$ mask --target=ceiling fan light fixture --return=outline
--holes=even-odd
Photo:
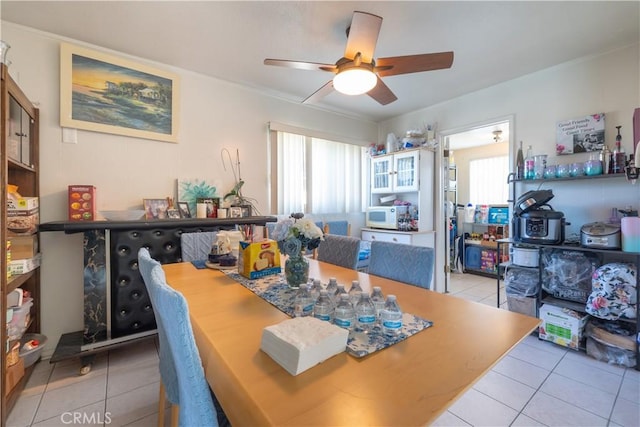
[[[377,75],[368,69],[363,67],[353,67],[339,72],[333,79],[333,86],[337,91],[347,95],[360,95],[368,92],[376,86],[377,80]]]

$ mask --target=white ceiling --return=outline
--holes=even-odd
[[[345,31],[355,10],[370,12],[384,17],[375,54],[376,58],[453,50],[456,55],[451,69],[387,77],[383,79],[399,99],[383,107],[366,95],[351,97],[333,92],[315,107],[368,119],[377,122],[438,103],[564,62],[638,43],[640,36],[640,3],[636,1],[568,2],[546,1],[539,2],[377,1],[333,1],[327,2],[293,1],[276,2],[223,1],[0,1],[0,15],[3,20],[31,27],[102,47],[244,85],[264,93],[299,103],[328,81],[333,75],[319,71],[307,71],[262,65],[266,57],[326,63],[335,63],[343,54],[346,41]]]

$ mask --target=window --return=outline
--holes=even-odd
[[[474,205],[507,204],[508,196],[508,188],[507,177],[509,173],[508,156],[499,156],[490,158],[471,160],[469,163],[469,192],[470,202]]]
[[[344,213],[362,211],[362,179],[365,151],[362,146],[281,131],[271,132],[276,136],[275,147],[272,147],[272,192],[272,204],[277,207],[277,214],[288,214],[294,212],[301,212],[317,214]]]

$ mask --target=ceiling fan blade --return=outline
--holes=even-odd
[[[396,96],[384,82],[378,77],[377,81],[376,86],[367,93],[371,97],[382,105],[386,105],[397,100]]]
[[[361,54],[362,62],[367,63],[372,62],[375,49],[383,18],[375,15],[364,12],[355,11],[353,15],[352,21],[348,31],[348,38],[346,47],[344,57],[353,60],[359,51]]]
[[[383,58],[376,59],[376,67],[381,67],[392,66],[392,69],[378,70],[378,75],[382,77],[403,74],[427,71],[450,68],[453,62],[454,52],[444,52]]]
[[[333,64],[329,64],[309,62],[275,59],[268,58],[264,60],[264,65],[269,65],[280,66],[290,68],[306,70],[314,71],[319,70],[325,71],[336,72],[338,68]]]
[[[314,103],[320,100],[329,94],[334,91],[333,84],[333,80],[330,80],[324,85],[304,100],[303,103]]]

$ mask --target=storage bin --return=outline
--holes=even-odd
[[[465,249],[465,267],[475,269],[479,269],[481,265],[481,253],[482,251],[480,247],[472,246],[467,246]]]
[[[19,339],[24,332],[30,320],[30,310],[33,304],[32,298],[25,298],[22,305],[19,307],[13,307],[13,316],[11,320],[8,325],[8,335],[10,340]]]
[[[528,297],[509,294],[507,291],[507,303],[509,311],[518,313],[526,315],[533,317],[537,316],[536,308],[537,308],[537,297]]]
[[[538,269],[529,268],[510,265],[506,268],[504,276],[505,286],[506,292],[511,295],[525,297],[538,295],[540,289],[539,274]]]
[[[20,344],[20,351],[19,356],[23,359],[25,368],[30,366],[37,362],[41,355],[45,345],[47,341],[47,337],[42,334],[33,333],[29,333],[24,335],[21,339]],[[23,350],[24,344],[32,340],[37,340],[39,343],[38,347],[34,348],[30,350]]]

